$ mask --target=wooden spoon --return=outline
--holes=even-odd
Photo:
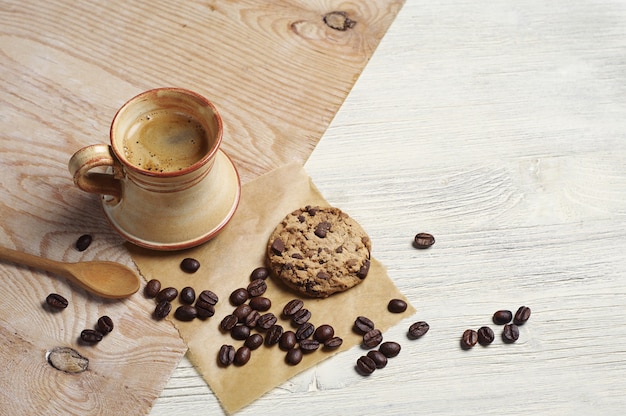
[[[140,285],[139,277],[129,268],[117,263],[106,261],[95,261],[68,263],[56,261],[6,248],[0,246],[0,259],[5,260],[47,271],[63,277],[92,293],[102,297],[115,299],[127,297],[138,291]]]

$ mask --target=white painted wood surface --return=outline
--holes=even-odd
[[[402,353],[368,378],[358,375],[352,367],[363,351],[356,347],[304,373],[258,400],[238,414],[309,415],[499,414],[622,415],[626,406],[626,1],[455,1],[433,2],[408,0],[305,167],[326,198],[355,217],[373,237],[374,255],[388,267],[391,277],[417,308],[416,315],[383,335],[402,344]],[[186,359],[182,361],[150,413],[154,415],[222,414],[218,401]],[[500,329],[490,322],[494,310],[515,308],[527,304],[533,311],[516,344],[506,345],[499,339]],[[498,335],[492,346],[463,351],[458,343],[464,329],[490,325]],[[419,251],[410,246],[415,232],[433,232],[438,242],[429,250]],[[432,328],[424,338],[411,342],[404,334],[414,320],[426,320]]]

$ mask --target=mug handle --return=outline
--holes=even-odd
[[[97,144],[85,147],[77,151],[71,158],[68,165],[69,170],[75,184],[82,190],[86,192],[104,195],[109,195],[117,200],[121,199],[122,189],[120,178],[122,167],[113,153],[109,145]],[[90,170],[100,166],[108,166],[113,167],[113,173],[108,173],[90,172]]]

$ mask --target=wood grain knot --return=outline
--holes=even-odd
[[[349,18],[346,12],[340,11],[334,11],[330,12],[323,16],[323,20],[326,25],[331,28],[340,31],[345,31],[354,27],[357,22]]]

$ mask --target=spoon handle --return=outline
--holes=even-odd
[[[32,267],[43,270],[66,277],[68,276],[68,270],[65,268],[63,263],[38,256],[18,251],[0,246],[0,259],[10,261],[19,264]]]

